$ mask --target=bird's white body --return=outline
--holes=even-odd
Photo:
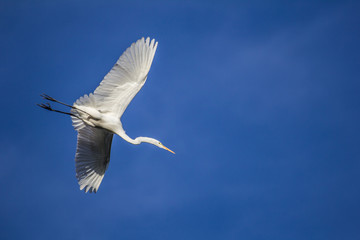
[[[77,115],[81,120],[83,122],[88,125],[93,127],[105,129],[111,132],[119,135],[119,132],[123,131],[121,122],[119,118],[115,116],[111,113],[102,113],[95,108],[94,107],[84,106],[79,106],[75,104],[73,105],[80,111],[76,110],[78,115]],[[76,123],[77,122],[77,118],[72,120]]]
[[[144,84],[147,78],[157,47],[157,41],[143,38],[133,44],[123,53],[109,73],[108,73],[94,92],[79,98],[73,105],[70,113],[66,113],[71,115],[74,128],[78,131],[78,138],[77,149],[75,159],[76,171],[76,175],[81,190],[85,188],[85,191],[96,192],[99,187],[109,163],[110,159],[110,152],[113,134],[117,134],[125,140],[133,144],[138,144],[146,142],[167,150],[174,153],[164,146],[156,139],[145,137],[130,138],[125,132],[122,126],[120,119],[128,105]],[[41,107],[53,111],[64,113],[60,111],[54,110],[48,105],[41,105]],[[54,99],[44,94],[46,99],[69,106]]]

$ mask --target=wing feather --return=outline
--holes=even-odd
[[[76,174],[77,179],[80,186],[80,190],[83,190],[85,187],[85,192],[97,192],[109,163],[110,159],[110,153],[113,134],[103,129],[96,128],[86,125],[78,131],[77,149],[75,158]]]
[[[104,78],[98,87],[95,89],[94,94],[97,109],[103,112],[111,112],[116,116],[120,118],[131,101],[138,92],[141,89],[145,82],[153,60],[157,48],[157,44],[153,38],[151,42],[149,36],[146,40],[143,38],[134,43],[123,53],[110,71]]]

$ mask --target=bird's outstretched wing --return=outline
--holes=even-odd
[[[87,125],[78,131],[77,148],[75,160],[76,170],[76,175],[81,190],[85,188],[85,192],[96,192],[100,185],[110,160],[110,153],[113,134],[106,130],[92,127]]]
[[[120,118],[128,105],[144,84],[151,66],[157,47],[157,43],[154,39],[150,40],[149,36],[145,41],[143,38],[132,44],[120,57],[109,73],[104,78],[100,84],[96,89],[93,96],[95,99],[97,109],[103,112],[110,112]]]

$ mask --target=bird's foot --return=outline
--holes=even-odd
[[[38,106],[50,111],[54,111],[53,110],[50,105],[51,104],[48,103],[44,104],[37,104]]]
[[[55,102],[57,101],[53,98],[45,94],[41,94],[40,96],[47,100]]]

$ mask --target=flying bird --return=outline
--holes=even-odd
[[[37,104],[43,108],[52,111],[70,115],[72,120],[72,125],[78,133],[77,140],[77,147],[75,159],[76,177],[80,186],[80,190],[85,190],[85,192],[97,192],[108,167],[110,159],[110,153],[113,136],[115,133],[131,144],[149,143],[174,153],[159,141],[153,138],[145,137],[130,138],[125,132],[122,126],[120,119],[129,104],[145,83],[157,48],[158,43],[148,37],[146,40],[142,38],[134,43],[122,54],[108,74],[104,78],[94,92],[83,96],[76,100],[72,106],[59,101],[45,94],[41,95],[44,99],[64,105],[71,108],[70,112],[66,112],[53,109],[49,103],[43,104]]]

